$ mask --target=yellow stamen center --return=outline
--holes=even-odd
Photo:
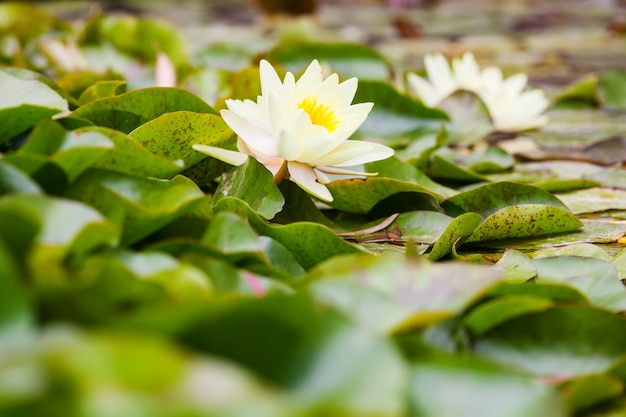
[[[301,101],[298,107],[306,112],[309,116],[313,124],[323,126],[330,132],[334,131],[339,123],[332,108],[320,103],[314,98],[308,97]]]

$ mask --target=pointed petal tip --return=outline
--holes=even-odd
[[[239,152],[227,150],[222,148],[207,145],[199,144],[195,144],[191,147],[197,151],[215,158],[219,160],[227,163],[232,165],[239,166],[246,162],[248,158],[248,155]]]

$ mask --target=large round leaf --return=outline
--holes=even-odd
[[[432,264],[428,262],[408,259],[397,254],[388,253],[377,256],[369,255],[353,255],[336,258],[320,265],[309,273],[308,277],[310,290],[320,299],[330,304],[358,323],[379,332],[388,333],[394,331],[400,331],[441,321],[459,313],[470,304],[491,289],[501,279],[501,271],[487,266],[454,263],[446,264]]]
[[[441,128],[441,124],[447,121],[447,117],[445,113],[439,110],[427,107],[420,102],[400,92],[388,83],[376,81],[361,81],[353,102],[373,102],[375,105],[366,120],[357,131],[358,136],[380,138],[416,137],[428,133],[436,133]]]
[[[214,208],[215,212],[232,211],[247,219],[252,226],[258,233],[272,238],[280,243],[291,252],[296,259],[305,269],[309,269],[321,262],[336,255],[363,252],[360,248],[345,241],[336,235],[331,229],[321,224],[309,222],[297,222],[286,225],[278,225],[270,224],[262,217],[251,209],[249,205],[242,200],[232,197],[224,197],[218,201]]]
[[[200,98],[185,90],[174,88],[152,87],[138,90],[133,90],[126,93],[93,101],[75,110],[71,115],[74,117],[86,119],[99,126],[112,128],[128,134],[138,127],[166,113],[181,111],[216,114],[214,110]]]
[[[24,80],[8,73],[9,72],[0,69],[0,90],[4,92],[0,96],[0,145],[33,126],[40,120],[49,118],[69,110],[68,102],[49,86],[38,80]]]
[[[414,183],[386,178],[375,178],[339,180],[329,183],[328,187],[334,198],[329,204],[336,209],[357,214],[367,214],[380,202],[396,194],[406,193],[408,198],[416,203],[412,206],[405,205],[396,211],[411,211],[423,209],[429,210],[438,209],[438,202],[444,200],[443,196],[420,185]]]
[[[512,205],[504,208],[490,215],[476,228],[466,242],[483,242],[504,239],[513,239],[547,235],[575,231],[583,226],[581,221],[568,211],[553,206],[538,204],[527,204],[523,205]]]
[[[596,258],[573,256],[557,256],[533,260],[537,270],[536,282],[561,283],[566,284],[575,288],[583,294],[595,305],[615,312],[626,311],[626,288],[619,278],[616,268],[611,262]]]
[[[403,362],[390,342],[379,338],[364,330],[349,326],[331,311],[321,308],[306,295],[292,297],[268,297],[258,300],[235,300],[214,306],[188,325],[180,335],[179,340],[188,346],[208,354],[221,356],[245,366],[272,383],[281,387],[299,401],[308,406],[314,406],[321,415],[359,415],[400,416],[404,409],[404,393],[407,377]]]
[[[571,378],[582,375],[601,373],[609,369],[626,350],[626,319],[602,310],[580,307],[559,307],[543,312],[528,314],[505,322],[487,332],[475,342],[474,353],[506,366],[522,370],[537,375],[558,378]]]
[[[185,111],[178,111],[164,114],[140,126],[129,133],[130,137],[136,140],[151,152],[187,168],[192,166],[207,156],[192,149],[192,145],[199,144],[220,147],[226,145],[233,136],[233,132],[225,123],[222,118],[214,114],[200,113]]]
[[[292,72],[296,73],[304,70],[313,59],[330,64],[331,68],[345,78],[356,77],[360,79],[390,79],[391,69],[389,64],[379,52],[362,44],[333,42],[329,43],[312,43],[282,43],[267,53],[266,58],[273,63],[278,63]]]
[[[427,417],[451,416],[458,417],[531,417],[563,417],[567,415],[564,406],[554,390],[547,384],[514,374],[483,366],[459,363],[459,361],[421,363],[415,366],[412,373],[410,392],[413,415]]]
[[[168,181],[148,178],[133,177],[125,174],[102,170],[93,169],[86,172],[68,189],[66,195],[90,205],[106,215],[110,219],[120,224],[123,231],[122,242],[126,244],[134,242],[146,236],[193,209],[194,205],[201,202],[204,195],[195,184],[185,177],[177,176]]]
[[[513,205],[532,204],[541,204],[553,206],[564,210],[568,210],[566,206],[558,199],[546,191],[534,186],[510,182],[495,182],[497,183],[488,184],[460,193],[448,198],[442,205],[448,214],[454,216],[469,211],[481,214],[483,217],[487,217],[499,210]]]

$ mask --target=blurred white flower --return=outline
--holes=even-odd
[[[323,80],[321,66],[315,59],[297,82],[289,71],[282,82],[269,62],[263,60],[260,64],[261,93],[256,102],[249,100],[226,100],[227,110],[220,111],[223,119],[238,135],[237,152],[204,145],[193,145],[194,149],[234,165],[242,165],[250,154],[273,173],[276,184],[288,175],[292,181],[309,193],[324,201],[332,201],[332,195],[324,184],[330,181],[326,174],[373,175],[368,173],[348,171],[342,168],[388,158],[394,154],[393,150],[381,144],[348,139],[366,119],[372,107],[372,103],[351,104],[357,89],[357,78],[352,78],[341,83],[335,73]]]
[[[500,69],[496,67],[488,67],[481,71],[472,53],[466,52],[461,59],[456,58],[452,60],[451,66],[441,53],[425,55],[424,61],[427,74],[427,80],[413,73],[408,73],[407,80],[410,88],[423,103],[431,107],[436,107],[445,99],[457,91],[468,91],[475,94],[485,105],[491,118],[495,130],[506,132],[520,131],[538,128],[548,123],[548,117],[542,113],[549,107],[549,101],[544,92],[538,89],[524,91],[527,84],[527,75],[522,73],[517,74],[505,79]]]

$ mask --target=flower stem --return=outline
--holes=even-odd
[[[283,179],[288,178],[289,174],[288,170],[287,161],[284,161],[279,169],[276,173],[273,178],[274,184],[278,186]]]

